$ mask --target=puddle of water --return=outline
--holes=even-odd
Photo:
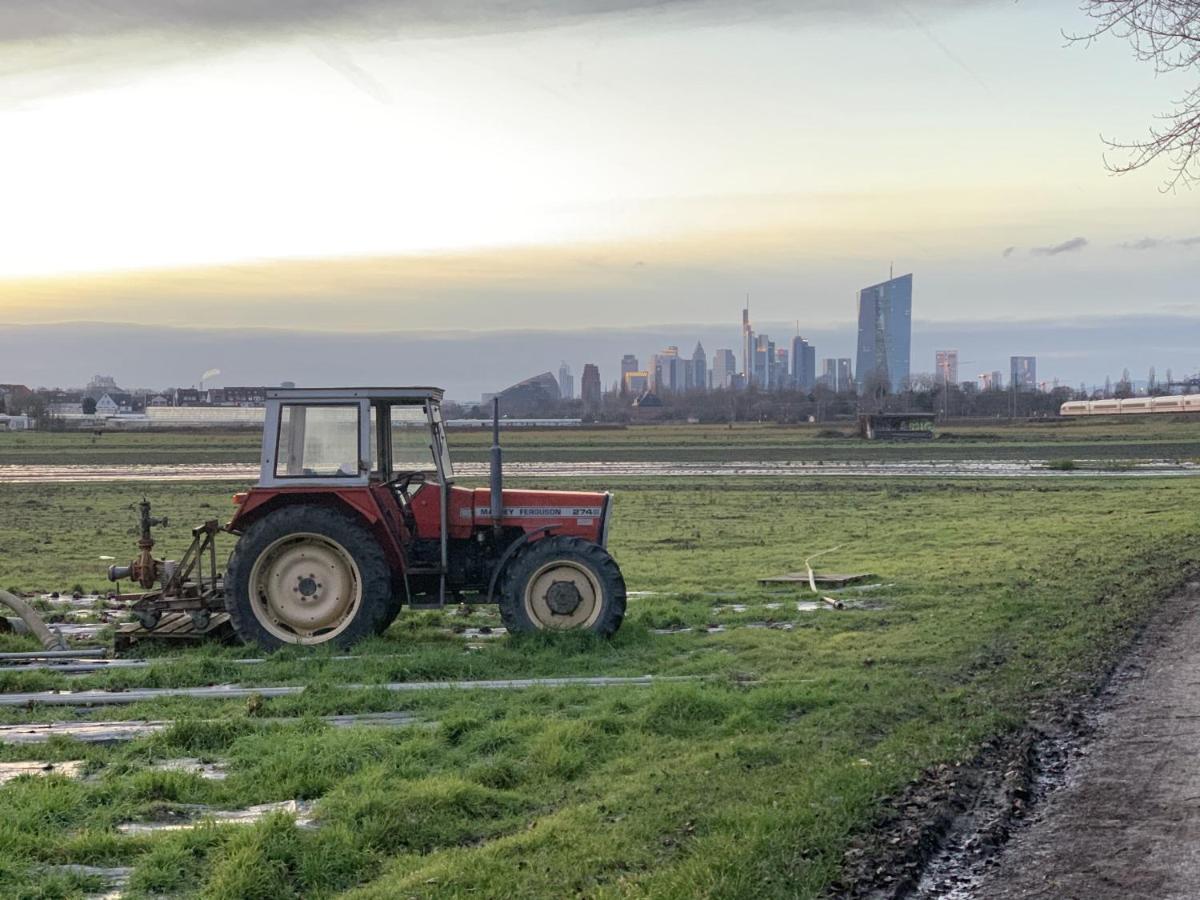
[[[687,626],[679,626],[657,629],[651,629],[651,633],[658,635],[673,635],[694,632],[711,634],[724,632],[728,630],[726,626],[710,624],[699,628]]]
[[[298,828],[315,828],[314,805],[311,801],[289,800],[252,806],[239,810],[214,810],[204,807],[193,807],[181,813],[170,813],[174,818],[151,822],[131,822],[118,825],[117,832],[129,835],[148,835],[171,831],[191,830],[207,820],[217,824],[252,824],[275,812],[292,813]]]
[[[1086,459],[1077,471],[1058,471],[1046,468],[1046,460],[1009,460],[845,461],[755,461],[684,463],[668,461],[624,462],[511,462],[505,465],[513,476],[604,478],[631,476],[676,477],[847,476],[881,476],[985,478],[1035,477],[1039,478],[1200,476],[1200,464],[1166,460],[1136,460],[1131,469],[1109,470],[1102,463],[1090,468]],[[0,465],[0,483],[55,483],[144,480],[169,481],[228,480],[251,482],[258,476],[258,466],[246,464],[195,464],[187,465]],[[486,477],[487,463],[465,462],[456,464],[458,475],[469,478]]]
[[[169,772],[179,772],[197,775],[203,779],[218,781],[225,780],[229,774],[222,763],[209,763],[196,758],[179,758],[160,761],[151,766],[154,770]]]
[[[456,634],[463,639],[481,640],[493,639],[505,637],[508,634],[507,629],[501,626],[496,627],[468,628]]]
[[[88,895],[84,900],[120,900],[131,876],[133,869],[129,867],[102,867],[73,864],[45,866],[42,870],[48,874],[56,874],[73,875],[102,880],[105,889],[105,893]]]
[[[80,760],[52,763],[37,761],[9,762],[0,763],[0,786],[22,775],[36,776],[60,775],[69,778],[79,778],[85,763]]]

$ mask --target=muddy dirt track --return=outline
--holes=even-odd
[[[668,461],[534,462],[506,462],[505,473],[514,477],[563,478],[628,477],[894,476],[958,478],[1200,476],[1200,464],[1162,460],[1143,460],[1113,469],[1101,461],[1081,461],[1077,470],[1051,470],[1043,460],[933,460],[869,462],[746,461],[693,463]],[[258,479],[259,466],[236,463],[212,464],[108,465],[0,465],[0,483],[70,483],[108,481],[197,481],[224,480],[248,482]],[[478,479],[488,476],[488,465],[483,463],[458,463],[454,469],[459,478]]]
[[[1126,900],[1130,898],[1200,898],[1200,592],[1194,589],[1170,603],[1108,689],[1098,710],[1094,735],[1070,769],[1066,784],[1048,797],[1023,828],[1017,830],[994,871],[967,896],[992,900],[1043,898],[1059,900]]]

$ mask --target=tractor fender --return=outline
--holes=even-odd
[[[509,561],[515,556],[518,551],[535,540],[546,536],[559,525],[547,525],[527,531],[513,541],[506,549],[498,561],[490,578],[486,596],[486,602],[493,602],[496,587],[500,577]]]
[[[244,530],[264,515],[285,506],[300,503],[316,503],[341,509],[365,520],[368,524],[373,525],[379,520],[379,513],[373,498],[365,491],[342,490],[338,491],[270,490],[255,490],[250,492],[226,527],[230,531],[239,532]]]

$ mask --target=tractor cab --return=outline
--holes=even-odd
[[[439,608],[449,602],[498,603],[509,631],[581,629],[611,635],[623,617],[626,591],[619,570],[606,549],[612,495],[597,492],[506,490],[502,486],[498,404],[495,409],[488,487],[457,486],[441,413],[442,389],[430,387],[365,388],[270,389],[267,393],[259,484],[237,498],[238,509],[225,529],[239,536],[224,578],[225,607],[240,638],[266,645],[333,641],[344,646],[387,627],[402,607]]]
[[[414,387],[410,388],[342,389],[271,389],[267,394],[259,486],[265,488],[356,486],[417,479],[447,484],[454,478],[440,409],[442,391],[436,388]]]

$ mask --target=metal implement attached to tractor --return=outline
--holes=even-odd
[[[151,527],[161,524],[142,501],[138,557],[128,566],[110,568],[110,580],[135,580],[144,592],[127,596],[137,621],[118,628],[118,647],[142,638],[234,635],[265,647],[328,643],[345,646],[386,629],[405,604],[414,609],[440,608],[448,602],[497,603],[508,631],[578,630],[609,636],[622,624],[627,594],[620,570],[606,548],[611,512],[611,494],[503,489],[498,410],[496,406],[489,488],[472,489],[456,486],[440,409],[442,390],[428,387],[382,388],[272,389],[267,394],[259,484],[236,497],[237,510],[228,525],[210,521],[193,530],[193,544],[178,562],[154,559]],[[223,530],[238,537],[224,573],[218,571],[215,537]]]

